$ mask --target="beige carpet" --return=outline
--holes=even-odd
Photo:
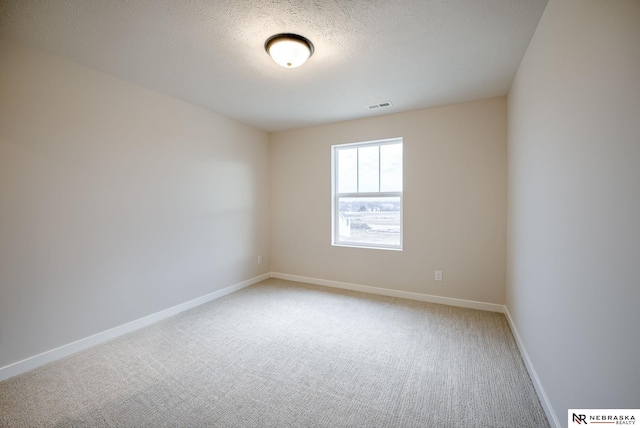
[[[0,383],[0,427],[418,427],[549,427],[546,419],[503,314],[376,296],[271,279],[99,346],[87,350]]]

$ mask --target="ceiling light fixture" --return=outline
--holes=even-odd
[[[279,65],[286,68],[294,68],[300,66],[314,53],[314,46],[308,39],[299,35],[287,33],[280,33],[272,36],[265,41],[265,49],[275,62]]]

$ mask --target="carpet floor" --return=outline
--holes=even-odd
[[[528,427],[543,428],[549,425],[503,314],[359,293],[272,279],[267,280],[134,332],[15,377],[0,382],[0,426],[5,427]]]

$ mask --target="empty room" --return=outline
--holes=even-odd
[[[640,413],[640,0],[290,0],[286,1],[176,0],[1,0],[0,5],[0,427],[569,427],[593,424],[637,425]]]

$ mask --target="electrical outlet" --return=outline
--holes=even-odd
[[[258,264],[262,264],[262,256],[258,256],[257,258],[257,262]]]
[[[442,282],[443,280],[443,272],[441,271],[435,271],[435,281]]]

